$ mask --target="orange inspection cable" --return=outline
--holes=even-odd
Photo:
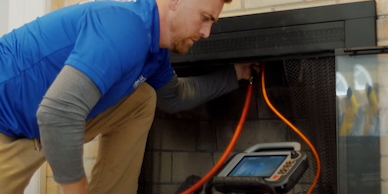
[[[252,80],[251,80],[249,85],[246,99],[243,111],[239,123],[232,139],[229,145],[221,158],[216,165],[207,175],[194,185],[190,188],[182,193],[183,194],[191,194],[197,191],[198,190],[207,182],[221,169],[233,150],[239,138],[244,125],[249,111],[253,90],[253,85]]]
[[[265,100],[267,104],[276,115],[282,120],[296,133],[306,142],[312,151],[315,157],[317,165],[317,170],[316,177],[309,191],[308,190],[308,194],[311,194],[315,188],[320,177],[321,171],[321,164],[319,156],[315,148],[308,139],[309,138],[305,137],[303,133],[302,133],[290,122],[280,113],[274,107],[269,100],[267,94],[265,84],[265,67],[266,66],[262,65],[262,92]]]

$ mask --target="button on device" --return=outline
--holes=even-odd
[[[279,177],[280,176],[276,175],[272,178],[275,180],[279,179]]]
[[[297,158],[300,154],[298,152],[294,151],[292,151],[291,154],[291,158],[293,159]]]

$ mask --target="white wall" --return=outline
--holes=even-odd
[[[9,2],[9,14],[8,27],[8,31],[12,31],[12,30],[21,26],[26,23],[30,22],[38,17],[42,16],[50,10],[50,6],[48,6],[51,1],[45,0],[8,0]]]
[[[0,0],[0,37],[1,37],[8,32],[8,22],[9,8],[8,10],[9,4],[9,0]]]

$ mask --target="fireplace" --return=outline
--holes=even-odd
[[[339,112],[336,80],[338,80],[338,56],[356,54],[360,52],[367,52],[365,47],[375,47],[377,43],[376,36],[376,6],[374,1],[354,3],[262,14],[224,18],[214,25],[211,38],[199,41],[186,56],[172,55],[171,61],[178,75],[183,77],[207,74],[229,66],[236,62],[262,61],[266,63],[266,80],[269,97],[274,106],[303,132],[311,141],[320,155],[322,164],[322,174],[315,193],[324,194],[337,194],[356,193],[349,188],[357,186],[358,181],[341,181],[349,179],[347,175],[352,174],[350,167],[358,165],[348,161],[358,156],[346,153],[350,150],[359,148],[362,140],[377,151],[362,156],[371,160],[373,165],[380,160],[380,145],[376,138],[344,138],[339,136]],[[141,175],[138,194],[174,193],[185,179],[191,175],[204,176],[220,158],[232,137],[243,107],[248,82],[241,80],[239,89],[191,110],[174,114],[168,114],[157,110],[155,121],[150,133]],[[315,177],[316,167],[315,160],[308,146],[267,107],[262,96],[259,76],[254,81],[255,89],[247,122],[235,151],[242,151],[257,143],[293,141],[300,142],[303,150],[309,153],[310,168],[290,194],[307,193]],[[380,165],[365,168],[371,173],[370,179],[380,178]],[[369,188],[370,193],[380,193],[380,179],[362,188]],[[365,48],[363,49],[347,49],[345,48]],[[346,165],[350,169],[343,169]]]

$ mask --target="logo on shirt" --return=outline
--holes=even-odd
[[[133,85],[133,88],[136,89],[148,79],[146,78],[142,75],[139,77],[140,78],[136,80]]]

